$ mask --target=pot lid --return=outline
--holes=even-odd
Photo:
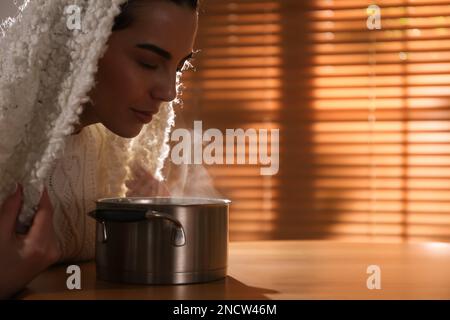
[[[181,198],[167,197],[122,197],[118,198],[105,198],[97,200],[97,204],[118,204],[141,205],[163,205],[186,206],[197,206],[220,205],[228,205],[232,202],[227,199],[209,198],[205,198],[185,197]]]

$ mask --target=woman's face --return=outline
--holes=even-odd
[[[113,32],[108,41],[108,47],[103,57],[99,60],[98,71],[96,77],[96,85],[89,94],[92,103],[85,106],[81,119],[82,124],[90,124],[100,122],[110,130],[121,137],[130,138],[137,136],[145,124],[150,122],[153,116],[158,110],[161,103],[171,101],[176,98],[176,79],[177,71],[181,69],[193,50],[194,41],[197,29],[197,12],[187,7],[178,5],[166,0],[140,1],[132,10],[133,22],[124,29]]]

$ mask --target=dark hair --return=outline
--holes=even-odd
[[[136,3],[144,0],[129,0],[121,5],[121,12],[115,19],[113,27],[113,31],[124,29],[130,25],[132,21],[132,17],[130,8]],[[166,0],[181,6],[186,6],[191,9],[197,11],[199,6],[199,0]]]

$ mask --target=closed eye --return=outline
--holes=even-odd
[[[139,66],[140,64],[143,68],[151,70],[154,70],[158,67],[155,65],[142,62],[139,62]]]

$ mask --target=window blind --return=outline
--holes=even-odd
[[[235,240],[280,239],[330,239],[350,241],[450,241],[450,0],[388,0],[374,2],[359,0],[272,1],[254,0],[211,0],[203,2],[197,46],[201,50],[195,61],[196,71],[184,75],[183,114],[188,119],[202,119],[204,128],[218,128],[224,133],[226,128],[280,128],[280,170],[276,176],[261,176],[258,165],[217,165],[208,167],[218,190],[233,201],[230,213],[230,239]],[[377,4],[381,10],[381,30],[367,29],[367,6]]]

